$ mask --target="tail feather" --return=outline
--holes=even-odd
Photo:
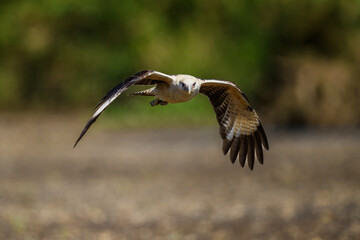
[[[132,93],[128,95],[135,96],[140,96],[138,95],[145,96],[155,96],[154,92],[155,88],[155,87],[148,89],[133,93]]]

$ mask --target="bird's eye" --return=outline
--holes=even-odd
[[[180,82],[183,88],[184,86],[185,88],[185,86],[184,82]]]
[[[196,84],[196,83],[195,81],[192,85],[194,88]]]

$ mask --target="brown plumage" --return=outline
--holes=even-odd
[[[201,84],[200,92],[208,97],[214,109],[220,128],[220,134],[223,140],[223,153],[226,155],[230,148],[230,159],[233,164],[238,157],[241,165],[243,168],[247,157],[248,167],[252,170],[254,166],[254,149],[259,163],[263,164],[263,154],[262,147],[268,150],[268,144],[266,135],[257,114],[242,91],[234,84],[232,82],[215,80],[206,80]]]
[[[112,102],[121,94],[126,90],[133,85],[155,85],[155,87],[132,94],[139,96],[155,96],[155,100],[151,102],[151,106],[161,105],[165,105],[169,103],[178,103],[188,101],[200,93],[207,96],[213,106],[220,129],[220,134],[223,141],[222,149],[225,156],[230,150],[230,159],[233,164],[238,159],[241,166],[244,167],[246,160],[250,169],[254,169],[255,155],[261,165],[263,162],[263,147],[268,150],[269,149],[266,135],[259,118],[257,114],[242,91],[233,83],[228,81],[214,80],[202,80],[189,75],[168,75],[160,72],[149,70],[145,70],[131,76],[119,84],[107,93],[97,106],[94,113],[89,120],[81,133],[74,146],[75,147],[90,127],[107,107]]]

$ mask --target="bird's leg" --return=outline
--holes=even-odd
[[[159,100],[160,99],[156,98],[154,100],[150,102],[150,105],[153,106],[157,106],[159,104]]]
[[[168,103],[169,102],[163,101],[160,99],[159,98],[158,104],[163,105],[161,106],[166,106]]]
[[[168,104],[168,102],[164,101],[160,100],[162,99],[156,98],[154,100],[150,102],[151,106],[163,105],[164,106]]]

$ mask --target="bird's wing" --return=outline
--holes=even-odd
[[[268,150],[268,143],[266,135],[259,118],[257,114],[242,91],[232,82],[216,80],[203,80],[199,91],[208,97],[213,107],[216,114],[217,120],[220,126],[220,134],[223,140],[223,145],[222,149],[225,156],[230,148],[230,158],[233,164],[235,162],[238,156],[240,164],[243,168],[247,157],[248,166],[252,171],[254,164],[254,152],[260,164],[263,164],[263,147]]]
[[[150,70],[145,70],[132,75],[109,91],[101,100],[99,104],[96,107],[93,114],[88,121],[81,133],[74,146],[75,147],[90,127],[97,119],[100,115],[106,108],[110,104],[120,95],[126,90],[133,85],[154,85],[162,82],[170,84],[173,80],[173,76]]]

